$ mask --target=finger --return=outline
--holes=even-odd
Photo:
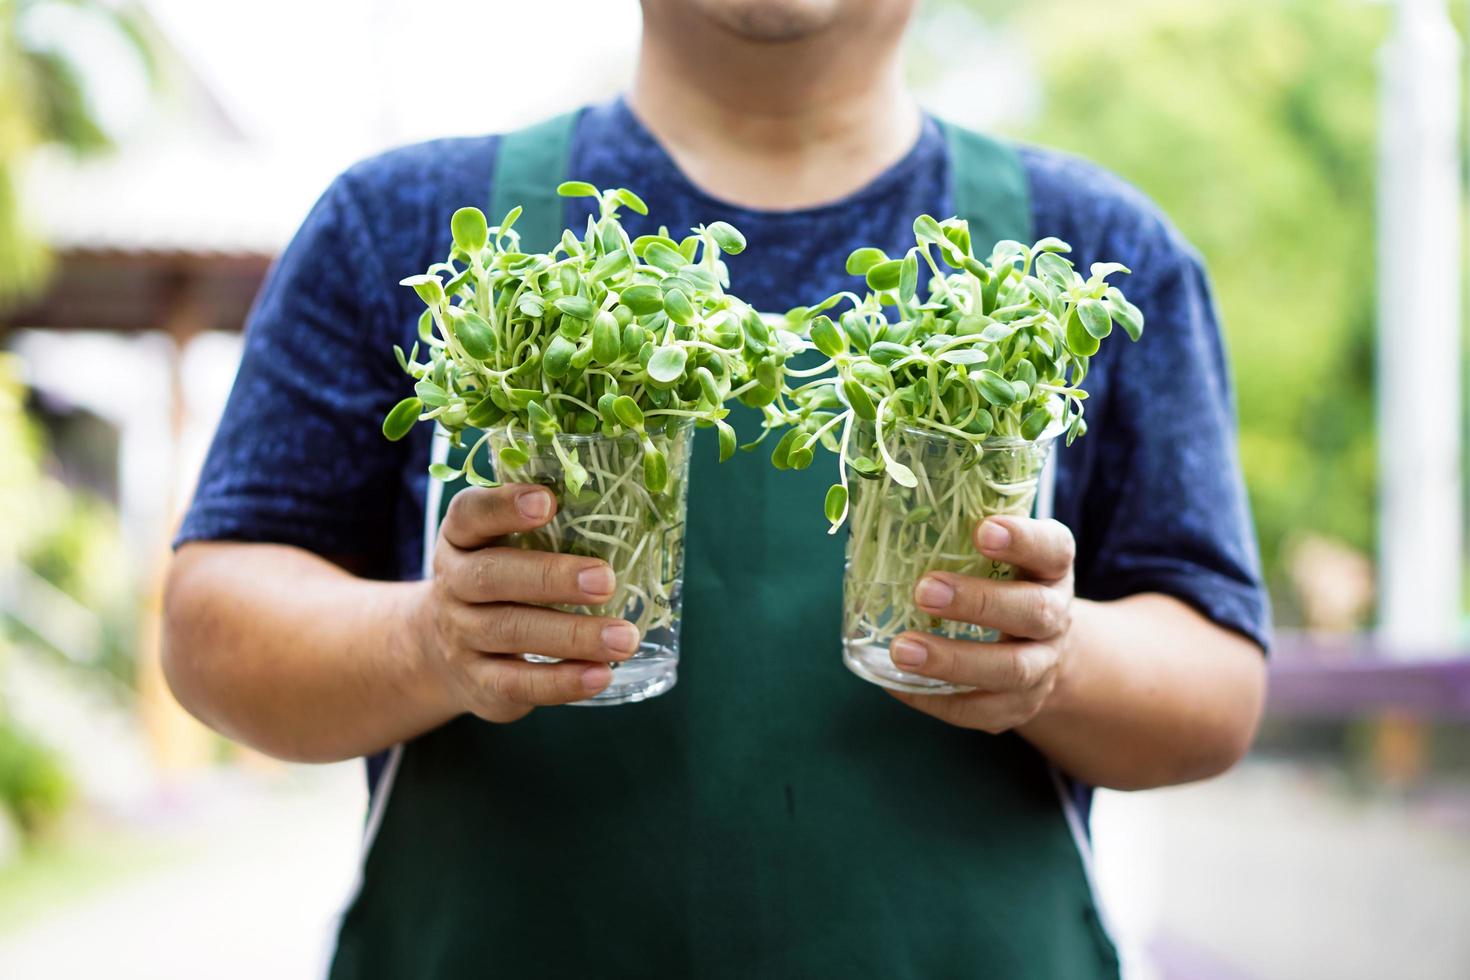
[[[1047,645],[1025,642],[974,643],[914,632],[899,634],[891,643],[889,653],[894,664],[904,671],[992,693],[1020,692],[1028,690],[1042,682],[1055,661],[1055,651]]]
[[[471,667],[471,677],[485,698],[514,705],[539,706],[562,704],[586,699],[605,689],[612,680],[612,671],[605,665],[568,660],[553,664],[537,664],[510,657],[488,657],[480,660]]]
[[[915,603],[925,611],[945,619],[989,627],[1011,636],[1029,639],[1047,639],[1065,631],[1068,625],[1069,605],[1064,594],[1055,588],[1029,581],[999,581],[944,572],[930,572],[920,579],[914,590]]]
[[[540,604],[567,604],[598,605],[612,598],[616,582],[614,574],[607,564],[595,558],[556,554],[510,547],[492,547],[469,551],[455,551],[445,557],[439,571],[444,583],[456,598],[469,603],[506,602],[510,601]]]
[[[1075,556],[1075,543],[1071,531],[1058,521],[1050,519],[1043,520],[1012,516],[989,517],[976,526],[975,545],[986,557],[1013,564],[1036,580],[1053,581],[1065,577],[1071,570]]]
[[[580,615],[530,605],[499,604],[474,607],[462,607],[458,627],[468,646],[486,653],[509,654],[533,653],[556,658],[592,661],[621,661],[629,659],[637,650],[640,640],[637,628],[626,620]]]
[[[442,535],[452,546],[466,550],[480,548],[507,534],[534,529],[547,523],[556,512],[556,498],[545,488],[534,485],[507,485],[496,488],[466,488],[454,495],[442,526]]]

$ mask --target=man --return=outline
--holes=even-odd
[[[1071,241],[1078,264],[1119,260],[1135,270],[1126,288],[1149,322],[1138,345],[1108,345],[1088,376],[1090,435],[1059,453],[1053,519],[994,518],[976,529],[975,547],[1021,568],[1025,582],[997,583],[942,573],[915,583],[916,602],[937,616],[997,627],[1007,640],[984,646],[907,633],[891,654],[907,670],[979,686],[970,696],[890,696],[839,667],[841,542],[825,537],[819,496],[789,507],[789,475],[746,453],[717,469],[706,435],[695,445],[681,683],[664,697],[614,710],[532,709],[576,701],[603,688],[636,639],[623,627],[541,607],[598,602],[612,591],[611,571],[592,560],[500,548],[502,536],[547,522],[556,500],[532,485],[458,492],[424,562],[427,431],[389,445],[376,424],[406,388],[387,350],[413,336],[416,297],[393,284],[445,255],[450,212],[485,200],[509,143],[493,136],[408,147],[354,167],[330,187],[273,273],[251,317],[241,371],[183,530],[167,593],[166,671],[182,703],[217,730],[278,757],[318,762],[370,755],[374,800],[361,884],[343,920],[333,977],[1084,977],[1116,975],[1117,961],[1090,894],[1076,807],[1089,785],[1136,789],[1209,777],[1245,752],[1261,711],[1267,613],[1231,439],[1230,391],[1217,326],[1199,259],[1139,193],[1088,164],[1039,149],[1006,150],[991,173],[960,172],[942,128],[921,113],[900,80],[899,46],[913,0],[646,0],[639,67],[628,96],[577,116],[563,176],[637,190],[671,229],[724,219],[744,231],[750,247],[730,261],[733,291],[761,309],[780,310],[853,286],[842,260],[860,244],[902,252],[915,215],[954,213],[957,181],[984,185],[1034,233]],[[465,97],[506,97],[488,82],[456,88]],[[512,655],[529,650],[566,659],[533,665]],[[709,508],[717,489],[740,506]]]

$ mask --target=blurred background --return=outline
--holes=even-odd
[[[205,4],[174,0],[0,0],[0,977],[314,977],[356,862],[365,795],[359,766],[289,767],[267,761],[210,736],[172,704],[157,669],[156,615],[167,544],[236,369],[243,316],[266,268],[332,176],[357,159],[396,144],[442,135],[503,130],[615,92],[631,70],[639,25],[634,1],[440,4],[385,0]],[[1470,977],[1470,654],[1465,638],[1463,251],[1465,196],[1462,41],[1470,4],[1440,0],[1237,0],[1227,3],[928,0],[911,40],[911,77],[926,104],[949,119],[1081,153],[1120,173],[1157,199],[1209,260],[1238,385],[1242,456],[1280,630],[1269,719],[1257,750],[1236,772],[1205,785],[1099,799],[1095,820],[1098,877],[1132,976],[1199,979]],[[439,52],[450,16],[457,36],[493,41],[511,76],[538,80],[477,104],[442,100]]]

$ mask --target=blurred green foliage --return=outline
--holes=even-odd
[[[37,19],[60,8],[105,23],[136,51],[150,76],[154,70],[146,18],[135,4],[120,5],[92,0],[0,0],[0,305],[38,289],[49,269],[45,247],[25,226],[20,190],[26,163],[37,146],[56,143],[80,154],[107,149],[111,143],[96,115],[88,95],[84,67],[77,56],[45,39],[33,26]]]
[[[1237,0],[1224,4],[1139,0],[1094,4],[1047,0],[1018,4],[971,0],[968,5],[1023,36],[1036,59],[1043,86],[1041,112],[1018,136],[1085,156],[1127,178],[1156,200],[1208,260],[1227,334],[1238,393],[1242,455],[1267,571],[1278,598],[1286,599],[1282,550],[1294,532],[1323,532],[1372,553],[1375,469],[1373,377],[1375,153],[1377,98],[1376,53],[1390,27],[1387,7],[1350,0]]]
[[[0,668],[5,657],[48,655],[77,669],[79,677],[97,679],[99,670],[108,679],[100,685],[110,691],[123,691],[132,680],[138,609],[132,583],[119,571],[127,566],[114,513],[106,503],[64,486],[45,471],[45,445],[39,426],[25,414],[25,387],[20,383],[17,357],[0,353],[0,469],[0,573]],[[56,822],[72,797],[72,787],[60,757],[13,722],[0,696],[0,809],[8,811],[25,839],[33,841]],[[67,606],[59,609],[36,608],[21,601],[23,576],[32,576],[67,597]],[[98,646],[83,649],[53,649],[47,641],[48,636],[95,636]],[[56,618],[89,618],[97,627],[90,633],[48,626],[75,626],[47,621]]]
[[[7,448],[0,456],[0,568],[15,568],[40,579],[77,604],[65,614],[87,616],[96,624],[94,647],[49,651],[85,668],[102,671],[125,686],[132,684],[139,611],[135,584],[125,572],[129,565],[115,511],[109,504],[84,491],[68,487],[43,467],[46,448],[40,427],[26,414],[25,390],[19,379],[18,359],[0,353],[0,445]],[[48,640],[34,629],[47,612],[15,607],[19,600],[0,582],[0,638],[7,634],[32,649],[48,651]]]
[[[43,836],[57,824],[72,798],[73,787],[58,755],[30,737],[0,713],[0,807],[7,811],[19,829],[23,840],[32,842]]]

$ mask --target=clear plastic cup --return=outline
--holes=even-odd
[[[643,480],[643,448],[636,432],[612,438],[599,433],[554,435],[557,445],[538,443],[529,432],[499,428],[491,431],[488,440],[498,477],[504,482],[539,483],[550,488],[559,500],[554,520],[539,529],[510,536],[509,543],[526,549],[599,558],[613,569],[617,584],[613,598],[600,606],[559,606],[566,611],[626,619],[637,626],[642,641],[632,659],[613,665],[613,680],[605,690],[577,705],[613,705],[642,701],[670,690],[677,679],[689,455],[693,440],[693,421],[681,420],[649,435],[654,446],[666,456],[668,477],[664,491],[652,495]],[[587,473],[586,482],[575,495],[567,485],[567,467],[563,457],[573,455]],[[508,466],[501,461],[500,450],[509,446],[518,447],[528,458],[522,466]],[[550,658],[526,653],[526,659],[536,662],[555,662]]]
[[[998,638],[994,630],[935,617],[915,607],[912,590],[925,572],[942,571],[1000,580],[1015,578],[1014,567],[982,556],[974,545],[973,528],[985,517],[1008,514],[1027,516],[1032,512],[1040,477],[1056,436],[1051,431],[1034,441],[1003,437],[984,441],[979,452],[969,443],[935,430],[904,426],[884,427],[884,442],[889,455],[912,470],[918,482],[914,488],[903,487],[882,470],[873,476],[850,463],[857,458],[880,461],[873,422],[858,422],[849,445],[849,536],[844,584],[844,662],[856,675],[890,689],[929,694],[961,693],[974,688],[947,683],[899,669],[888,654],[891,641],[901,632],[914,630],[966,641],[991,642]]]

